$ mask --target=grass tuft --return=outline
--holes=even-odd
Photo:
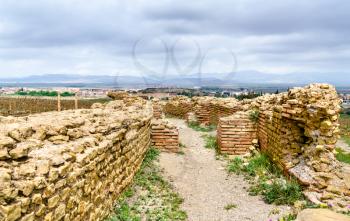
[[[150,148],[145,155],[141,168],[135,176],[133,184],[123,192],[119,199],[113,215],[109,217],[106,221],[130,221],[153,220],[170,220],[179,221],[187,219],[187,214],[179,208],[183,202],[183,200],[177,193],[173,192],[172,187],[167,181],[163,179],[159,166],[155,162],[158,158],[160,151],[154,148]]]
[[[203,132],[210,132],[216,130],[216,126],[214,125],[209,125],[208,127],[204,127],[202,126],[197,122],[191,122],[187,125],[191,128],[196,131]]]
[[[218,147],[216,136],[208,135],[203,135],[202,137],[204,138],[205,144],[205,148],[211,149],[215,149],[215,151]]]
[[[228,211],[234,209],[238,207],[236,204],[235,204],[232,203],[227,205],[223,208]]]
[[[254,110],[249,113],[249,118],[252,122],[256,123],[258,122],[260,113],[259,110]]]
[[[346,153],[345,151],[340,148],[337,148],[336,151],[337,151],[336,158],[338,161],[345,163],[350,164],[350,153]]]
[[[303,199],[302,189],[300,185],[294,180],[288,180],[283,176],[281,171],[272,163],[266,155],[262,154],[257,155],[252,157],[246,162],[240,158],[237,157],[231,160],[228,165],[228,171],[233,173],[240,174],[244,174],[247,179],[251,181],[252,186],[248,189],[251,195],[262,195],[265,202],[270,204],[283,205],[293,205],[297,201]]]

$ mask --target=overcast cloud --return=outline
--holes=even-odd
[[[0,76],[22,76],[36,74],[54,74],[61,73],[121,75],[149,73],[158,73],[164,71],[167,58],[166,51],[174,51],[173,57],[178,63],[177,68],[169,62],[168,74],[183,72],[197,73],[199,68],[197,64],[199,54],[205,57],[200,71],[207,72],[229,72],[235,65],[238,71],[251,70],[280,74],[295,72],[347,72],[350,68],[350,0],[310,0],[306,1],[290,0],[204,0],[198,1],[178,0],[174,1],[168,0],[155,1],[151,0],[36,0],[0,0]],[[234,64],[230,51],[236,55],[237,65]],[[133,61],[133,47],[138,62]]]

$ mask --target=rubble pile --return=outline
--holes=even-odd
[[[177,127],[173,125],[169,122],[165,120],[161,119],[156,120],[155,118],[153,121],[152,119],[152,133],[151,131],[152,146],[153,146],[162,151],[169,152],[174,152],[176,153],[180,151],[179,146],[179,133]]]
[[[125,187],[129,185],[142,162],[144,155],[150,144],[150,123],[152,116],[152,110],[150,106],[139,102],[132,106],[125,105],[120,99],[104,105],[100,104],[93,105],[93,109],[88,109],[58,112],[52,112],[18,118],[10,117],[1,117],[0,122],[0,219],[9,221],[24,220],[101,220],[111,212],[119,195]]]
[[[242,155],[247,153],[252,145],[253,140],[257,140],[257,127],[255,122],[250,119],[250,112],[238,112],[230,116],[221,118],[219,120],[217,132],[218,146],[220,153],[224,154],[235,155]]]

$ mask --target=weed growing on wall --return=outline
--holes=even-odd
[[[259,110],[254,110],[249,113],[249,118],[252,122],[256,123],[258,122],[260,113]]]
[[[180,209],[181,203],[182,205],[183,199],[178,194],[174,192],[170,184],[162,177],[160,169],[156,163],[155,163],[159,155],[159,151],[154,148],[150,148],[147,152],[140,170],[136,175],[134,179],[134,183],[127,189],[123,193],[118,202],[114,214],[105,221],[130,221],[153,220],[170,220],[175,221],[186,220],[187,216],[185,212]]]

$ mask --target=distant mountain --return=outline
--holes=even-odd
[[[204,74],[174,75],[170,75],[159,78],[152,77],[147,75],[143,76],[122,76],[100,75],[88,75],[66,74],[55,74],[35,75],[17,78],[0,78],[0,86],[3,85],[23,86],[28,85],[50,85],[80,87],[104,86],[107,87],[143,87],[160,85],[165,86],[192,87],[197,86],[235,86],[243,84],[244,85],[267,85],[271,84],[276,85],[287,85],[289,86],[302,85],[315,82],[330,83],[339,86],[350,86],[350,78],[348,74],[342,73],[302,73],[280,74],[272,74],[253,71],[242,71],[229,75],[209,73]]]

